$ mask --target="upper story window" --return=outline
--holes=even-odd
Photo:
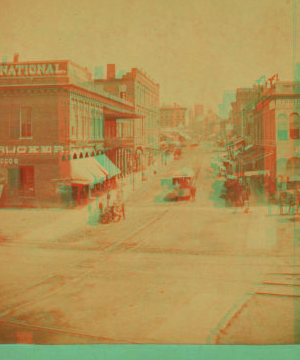
[[[300,120],[299,115],[295,113],[290,115],[290,138],[294,140],[299,140]]]
[[[31,138],[32,136],[32,109],[29,107],[23,107],[19,106],[21,107],[12,107],[10,108],[9,117],[9,126],[10,140],[17,140],[21,138]]]
[[[26,108],[21,108],[20,115],[21,133],[21,138],[31,138],[32,136],[32,109],[28,107],[24,107]]]
[[[287,115],[280,115],[278,118],[278,140],[288,140],[288,120],[286,116]]]

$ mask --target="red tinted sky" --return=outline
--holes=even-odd
[[[95,65],[106,66],[107,63],[115,63],[118,70],[129,70],[133,67],[141,67],[161,85],[161,102],[191,104],[195,102],[217,104],[222,101],[223,90],[252,85],[254,80],[264,75],[269,76],[277,72],[282,80],[292,79],[293,17],[292,0],[80,0],[18,0],[12,1],[0,0],[1,7],[0,32],[0,57],[7,56],[11,60],[14,52],[20,52],[20,61],[63,59],[70,59],[93,70]]]

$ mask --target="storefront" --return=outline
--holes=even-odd
[[[56,187],[51,180],[52,176],[59,175],[59,165],[58,156],[43,157],[41,156],[36,157],[31,155],[19,154],[13,154],[15,155],[9,158],[0,155],[0,183],[2,186],[0,201],[0,205],[3,207],[11,206],[30,207],[40,206],[42,204],[45,206],[51,206],[59,201],[59,195],[56,189]]]

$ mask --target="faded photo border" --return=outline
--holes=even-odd
[[[60,359],[82,359],[87,360],[91,359],[116,360],[120,359],[125,360],[148,359],[160,360],[203,359],[207,360],[224,359],[232,360],[239,359],[287,359],[291,360],[296,359],[300,359],[300,346],[296,345],[280,345],[269,346],[265,345],[255,346],[240,346],[236,345],[230,346],[224,345],[220,346],[206,345],[106,345],[95,345],[89,346],[85,345],[59,346],[53,345],[49,346],[23,345],[0,345],[0,359],[12,359],[16,360],[39,359],[45,360]],[[293,61],[294,81],[298,80],[298,75],[296,65],[299,61],[296,57],[296,43],[300,44],[299,40],[297,40],[296,11],[293,14]],[[294,310],[293,314],[295,339],[295,343],[299,343],[300,332],[299,325],[299,307],[298,303],[299,293],[297,287],[293,295],[298,298],[294,302]],[[294,271],[298,264],[298,254],[296,254],[300,233],[295,223],[293,227],[294,245]],[[296,0],[292,0],[295,7],[296,5]],[[26,47],[24,43],[24,52]]]
[[[297,360],[300,358],[300,346],[237,346],[193,346],[163,345],[129,345],[111,346],[107,345],[83,346],[37,346],[13,345],[11,346],[0,346],[0,355],[1,359],[25,360],[51,360],[58,359],[87,360],[91,359],[112,360],[182,360],[186,359],[191,360],[197,359],[214,360],[222,359],[229,360],[241,359],[246,360],[250,359],[273,360],[284,360],[282,359]]]

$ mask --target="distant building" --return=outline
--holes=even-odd
[[[165,105],[164,106],[160,108],[160,127],[163,128],[173,128],[184,127],[186,123],[186,118],[187,108],[181,106],[175,103],[173,106],[169,106]]]

